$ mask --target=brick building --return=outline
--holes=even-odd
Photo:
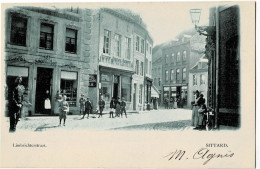
[[[55,97],[58,90],[67,95],[70,106],[70,113],[78,113],[79,99],[81,92],[88,96],[88,76],[91,72],[90,67],[90,58],[91,20],[91,11],[69,8],[71,9],[55,9],[32,7],[13,7],[5,10],[5,60],[6,82],[6,101],[7,105],[13,87],[14,79],[18,76],[22,76],[26,92],[25,97],[32,105],[27,112],[31,115],[48,115],[53,114],[53,109],[55,101]],[[44,100],[48,89],[52,107],[50,112],[44,111]]]

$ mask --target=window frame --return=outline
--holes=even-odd
[[[43,22],[40,24],[40,34],[39,45],[39,49],[48,50],[53,50],[54,46],[54,24],[51,24]],[[49,26],[52,28],[52,33],[43,32],[41,29],[42,29],[42,25]],[[52,39],[51,44],[51,48],[49,48],[51,49],[47,48],[47,37],[46,35],[49,34],[50,34],[52,38],[51,41]],[[45,41],[45,47],[42,47],[41,44],[41,34],[44,33],[45,33],[45,36],[44,35]]]
[[[79,30],[75,29],[69,27],[66,27],[66,31],[65,44],[65,52],[68,53],[73,54],[77,54],[77,52],[78,46],[76,45],[78,45],[77,41],[78,39],[77,35],[78,37],[78,31]],[[75,38],[67,37],[67,30],[71,30],[75,32]],[[71,44],[72,46],[71,41],[71,40],[75,39],[73,40],[75,40],[75,49],[73,50],[71,50]],[[70,40],[70,44],[68,45],[70,45],[70,49],[68,51],[67,48],[67,38],[71,39]]]
[[[103,54],[107,54],[110,55],[111,53],[111,31],[110,31],[106,29],[104,29],[103,44]],[[107,35],[108,32],[108,37]]]
[[[26,47],[27,45],[27,38],[28,22],[28,18],[20,16],[12,15],[11,16],[10,34],[10,44],[13,45],[22,46]],[[23,22],[25,26],[22,28],[17,27],[16,25],[21,22],[23,21],[25,22]],[[23,31],[23,35],[22,37],[24,38],[18,38],[17,35],[18,33],[20,36],[19,30],[22,30]],[[22,40],[22,42],[20,43],[17,41]],[[16,24],[14,24],[14,19],[16,22]]]

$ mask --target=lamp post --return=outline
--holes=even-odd
[[[207,36],[206,37],[205,56],[207,57],[208,61],[208,100],[208,106],[210,110],[214,111],[214,128],[218,128],[218,116],[219,112],[218,99],[218,90],[219,90],[218,86],[219,74],[218,70],[219,66],[218,47],[218,40],[215,39],[218,37],[218,33],[215,24],[215,22],[218,26],[218,14],[216,8],[215,11],[215,16],[214,14],[211,21],[211,26],[198,26],[200,19],[201,13],[201,9],[190,9],[190,15],[192,22],[195,26],[196,31],[201,35]]]

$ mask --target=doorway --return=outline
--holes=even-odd
[[[35,114],[40,114],[47,115],[51,114],[51,109],[45,109],[44,103],[45,105],[45,99],[48,97],[50,100],[51,103],[52,85],[52,81],[53,69],[51,68],[43,68],[39,67],[38,69],[37,67],[37,76],[36,87],[35,106]]]
[[[137,87],[136,83],[134,83],[134,87],[133,98],[133,110],[136,110],[136,87]]]
[[[113,97],[117,99],[119,97],[118,93],[119,83],[119,76],[114,76],[114,80],[113,91]]]

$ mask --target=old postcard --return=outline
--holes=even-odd
[[[3,3],[1,7],[1,114],[0,118],[1,136],[0,167],[9,168],[21,167],[76,168],[255,168],[255,123],[255,18],[255,2],[224,2],[154,2],[50,3],[25,4],[21,3]]]

